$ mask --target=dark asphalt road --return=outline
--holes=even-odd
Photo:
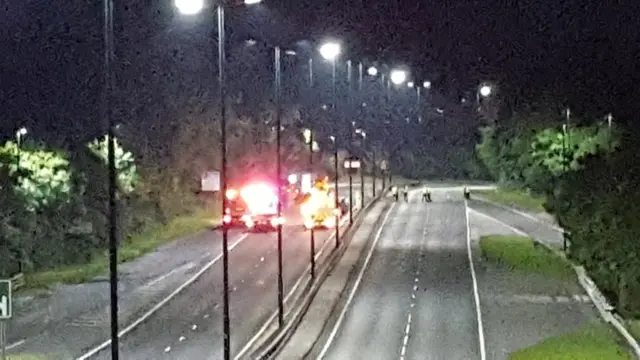
[[[382,360],[399,359],[467,360],[480,358],[477,315],[467,245],[467,233],[464,201],[460,193],[433,192],[433,204],[422,204],[417,193],[409,203],[400,203],[395,209],[381,234],[370,263],[352,303],[346,309],[346,315],[324,358],[337,360],[352,359]]]
[[[206,272],[148,319],[121,339],[121,359],[220,359],[222,351],[222,270],[219,258],[221,251],[220,231],[210,231],[168,245],[131,263],[120,265],[121,283],[119,323],[121,331],[180,286],[208,263],[215,262]],[[252,233],[245,236],[241,230],[232,230],[228,244],[236,246],[230,252],[231,309],[234,352],[238,350],[258,329],[277,307],[277,270],[276,233]],[[20,353],[36,354],[48,359],[70,359],[77,358],[109,338],[108,283],[75,285],[69,293],[69,302],[52,305],[59,309],[40,332],[25,336],[26,340],[11,350],[13,354]],[[287,223],[284,229],[284,280],[285,294],[291,290],[309,263],[309,233],[302,230],[302,222],[297,209],[286,211]],[[316,231],[316,251],[335,233],[333,231]],[[97,354],[96,358],[110,359],[110,352],[108,348]],[[340,186],[341,196],[348,194],[347,187]],[[359,200],[359,184],[355,184],[355,196]],[[372,191],[367,187],[367,199]]]
[[[479,250],[474,250],[474,260],[477,277],[485,336],[487,355],[488,360],[507,360],[510,352],[533,345],[547,338],[576,330],[588,323],[597,321],[598,315],[588,296],[575,280],[559,280],[532,273],[516,272],[483,259]],[[497,221],[474,210],[469,210],[469,218],[471,238],[475,246],[481,236],[493,234],[514,234],[513,230]],[[524,220],[505,216],[506,221],[519,220],[520,227],[538,229],[536,233],[548,233],[539,224],[525,218]]]
[[[122,339],[120,345],[122,359],[221,359],[223,354],[222,317],[222,265],[220,261],[152,317]],[[230,284],[232,291],[230,297],[231,309],[232,353],[237,354],[277,308],[277,237],[274,233],[252,234],[230,253]],[[309,232],[303,231],[301,217],[290,216],[294,219],[285,225],[283,236],[284,272],[284,289],[286,295],[292,292],[297,282],[309,264]],[[326,244],[323,251],[330,251],[334,243],[334,230],[316,231],[316,246],[317,252]],[[104,351],[95,358],[99,359],[110,359],[110,351]]]

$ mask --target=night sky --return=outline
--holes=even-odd
[[[639,107],[640,60],[640,3],[632,0],[620,1],[569,0],[565,1],[499,0],[399,1],[273,0],[251,8],[232,8],[227,11],[231,44],[254,38],[273,44],[288,45],[300,40],[320,41],[328,36],[340,39],[346,47],[344,59],[379,61],[410,67],[415,78],[432,80],[437,90],[455,102],[458,95],[470,92],[480,80],[497,81],[503,89],[526,99],[542,92],[553,93],[555,98],[569,106],[594,113],[634,114]],[[38,0],[0,0],[0,48],[0,100],[3,105],[1,131],[11,135],[18,123],[55,131],[61,127],[70,129],[94,114],[99,103],[102,17],[100,1]],[[175,13],[170,1],[116,1],[117,52],[123,80],[132,78],[126,71],[133,73],[157,67],[157,73],[169,78],[180,79],[186,86],[203,79],[202,72],[213,69],[214,61],[202,62],[197,56],[211,56],[215,41],[211,39],[215,24],[187,26]],[[164,58],[176,62],[181,68],[169,71],[163,67],[166,61],[153,65],[148,58]],[[199,28],[187,37],[185,27]],[[149,57],[137,64],[129,64],[144,56]],[[270,62],[265,56],[264,66]]]

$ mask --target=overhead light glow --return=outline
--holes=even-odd
[[[378,72],[377,68],[376,68],[372,66],[368,68],[367,72],[369,76],[375,76],[379,73]]]
[[[174,4],[177,9],[181,13],[185,15],[194,15],[200,12],[204,7],[204,0],[175,0]]]
[[[391,80],[395,85],[399,85],[405,82],[407,77],[407,73],[405,71],[401,70],[393,70],[390,75]]]
[[[341,51],[341,49],[340,44],[339,44],[335,42],[329,42],[322,45],[319,50],[321,55],[324,59],[332,61],[336,59],[339,55]]]
[[[488,85],[483,85],[480,89],[479,91],[481,96],[486,97],[490,96],[492,92],[492,88]]]

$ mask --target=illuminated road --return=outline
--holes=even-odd
[[[369,265],[364,272],[360,285],[352,302],[345,309],[344,320],[337,329],[336,336],[325,343],[324,359],[349,359],[420,359],[453,360],[479,359],[480,353],[477,316],[470,265],[468,256],[465,205],[460,192],[437,191],[433,193],[433,204],[420,203],[419,193],[414,195],[409,203],[399,203],[385,225],[378,240]]]
[[[137,320],[146,312],[202,269],[208,267],[196,280],[121,339],[121,359],[222,359],[222,265],[220,259],[221,240],[219,231],[212,231],[199,236],[173,244],[133,266],[123,265],[121,269],[133,273],[148,272],[147,280],[136,284],[127,284],[127,273],[122,274],[123,284],[119,303],[121,330]],[[235,354],[253,336],[277,308],[277,233],[244,233],[238,229],[230,232],[230,269],[232,346]],[[60,323],[50,323],[46,329],[12,349],[11,353],[39,354],[50,360],[77,358],[89,352],[109,338],[108,302],[98,302],[88,314],[74,315],[70,308],[66,317],[62,314]],[[291,292],[309,264],[310,252],[309,232],[303,231],[302,220],[297,210],[291,209],[285,212],[287,222],[283,230],[284,274],[284,289],[287,294]],[[334,245],[334,231],[316,231],[316,252],[329,253]],[[93,295],[102,298],[108,294],[108,284],[100,283],[99,290]],[[90,358],[110,359],[110,353],[107,347]],[[354,184],[354,197],[359,200],[359,184]],[[349,193],[341,183],[340,192],[341,197]],[[367,200],[372,192],[367,188]]]
[[[127,359],[222,359],[223,340],[222,333],[222,263],[216,263],[212,268],[145,323],[123,338],[120,344],[122,357]],[[230,284],[232,291],[230,296],[231,310],[232,346],[234,355],[244,346],[277,308],[277,240],[276,233],[250,234],[230,252]],[[309,233],[303,230],[301,218],[289,212],[287,224],[284,228],[284,286],[285,294],[291,293],[308,265],[310,256]],[[334,245],[334,231],[316,231],[316,245],[317,251],[329,252]],[[104,351],[96,358],[101,359],[109,359],[109,351]]]

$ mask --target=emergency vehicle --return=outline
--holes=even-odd
[[[278,204],[279,200],[277,186],[273,186],[267,183],[250,183],[238,189],[228,189],[226,194],[227,200],[227,204],[223,221],[226,226],[233,225],[241,225],[248,229],[261,228],[269,228],[273,229],[280,225],[284,224],[284,217],[278,217]]]
[[[303,218],[305,229],[326,228],[332,228],[336,226],[336,220],[341,214],[341,210],[336,208],[335,198],[335,194],[330,188],[326,180],[317,180],[314,185],[309,191],[300,207],[301,214]]]

